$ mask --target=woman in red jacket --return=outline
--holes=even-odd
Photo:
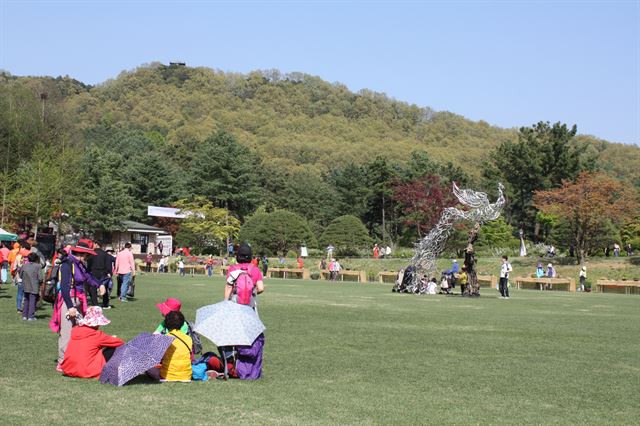
[[[88,308],[84,318],[78,321],[78,326],[73,327],[70,340],[64,355],[64,359],[61,365],[61,369],[65,375],[73,377],[88,378],[98,378],[104,366],[114,353],[115,348],[124,344],[123,340],[113,336],[108,335],[99,330],[99,326],[106,325],[111,322],[103,315],[102,310],[99,306],[92,306]]]

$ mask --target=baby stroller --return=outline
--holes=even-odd
[[[400,280],[400,275],[395,285],[391,292],[408,293],[418,293],[419,287],[419,282],[414,283],[415,267],[410,265],[405,269],[401,279]]]

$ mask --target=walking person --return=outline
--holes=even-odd
[[[508,256],[504,255],[502,257],[502,263],[500,273],[499,289],[501,294],[501,298],[507,299],[509,298],[508,281],[509,275],[512,271],[512,267],[508,260]]]
[[[5,242],[0,242],[0,250],[1,274],[0,276],[2,284],[8,283],[9,271],[9,265],[8,256],[10,251]]]
[[[107,259],[108,263],[107,271],[108,269],[109,280],[107,290],[111,293],[113,286],[113,277],[115,274],[115,264],[116,258],[114,250],[111,246],[108,246],[105,251],[108,255]],[[119,298],[120,287],[120,283],[118,283],[117,288],[117,293]]]
[[[112,268],[112,261],[113,257],[102,248],[102,244],[99,242],[94,242],[94,251],[97,255],[89,257],[87,264],[88,269],[91,274],[99,283],[105,287],[105,290],[101,301],[102,309],[110,309],[110,287]],[[94,306],[98,306],[97,302]]]
[[[13,267],[14,281],[17,286],[17,295],[16,299],[17,309],[18,313],[23,311],[24,292],[24,287],[22,282],[22,278],[19,272],[23,265],[27,262],[27,258],[30,253],[30,244],[26,242],[23,242],[22,246],[19,250],[14,259],[12,266]]]
[[[183,259],[182,261],[182,257],[180,257],[178,261],[178,272],[181,277],[184,277],[185,275],[185,265]]]
[[[135,275],[135,264],[132,252],[130,251],[131,243],[127,242],[124,247],[124,249],[119,252],[116,257],[115,268],[116,274],[121,277],[122,283],[120,290],[120,296],[119,300],[122,302],[127,302],[127,293],[129,284]]]
[[[146,272],[150,273],[151,271],[151,267],[153,260],[153,256],[150,251],[149,253],[147,253],[145,260],[146,268]]]
[[[582,267],[579,273],[579,282],[580,286],[579,291],[585,292],[585,287],[587,275],[586,270],[586,266],[582,266]]]
[[[30,253],[19,271],[23,286],[24,296],[22,320],[36,321],[35,315],[36,303],[40,288],[40,284],[42,279],[38,255],[34,253]]]
[[[208,277],[211,278],[213,274],[214,261],[212,255],[209,255],[205,263],[206,265],[206,269]]]
[[[331,281],[336,281],[336,277],[335,264],[336,263],[335,259],[332,258],[328,266],[329,272],[329,277]]]
[[[269,263],[269,261],[267,257],[263,252],[261,255],[260,262],[261,260],[262,271],[263,277],[266,277],[267,275]]]
[[[460,271],[457,275],[456,280],[460,285],[460,291],[461,296],[464,296],[469,294],[469,292],[467,286],[468,281],[468,277],[465,266],[463,266]]]
[[[334,261],[334,281],[337,281],[337,277],[339,276],[341,269],[342,271],[342,267],[341,265],[337,259],[333,259]]]

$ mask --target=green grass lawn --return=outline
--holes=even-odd
[[[56,337],[48,328],[51,307],[38,311],[40,322],[23,322],[15,311],[15,288],[4,286],[0,296],[0,395],[2,424],[211,424],[215,423],[276,424],[587,424],[635,424],[640,416],[640,296],[528,291],[513,291],[511,300],[498,299],[496,290],[484,289],[481,299],[439,296],[416,296],[391,293],[389,285],[353,284],[273,279],[266,283],[267,289],[260,299],[260,315],[267,327],[263,378],[257,382],[221,381],[185,384],[151,384],[142,380],[120,388],[85,379],[70,379],[55,372]],[[112,321],[103,331],[128,339],[143,331],[152,331],[162,317],[153,305],[169,296],[181,298],[185,315],[193,320],[196,308],[221,300],[223,279],[145,275],[137,277],[136,300],[105,312]],[[205,350],[214,346],[205,340]]]

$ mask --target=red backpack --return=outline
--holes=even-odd
[[[231,274],[237,273],[237,277],[233,280],[233,290],[230,298],[237,303],[245,305],[252,305],[252,297],[254,294],[255,284],[250,274],[252,266],[249,265],[245,268],[234,270]]]

